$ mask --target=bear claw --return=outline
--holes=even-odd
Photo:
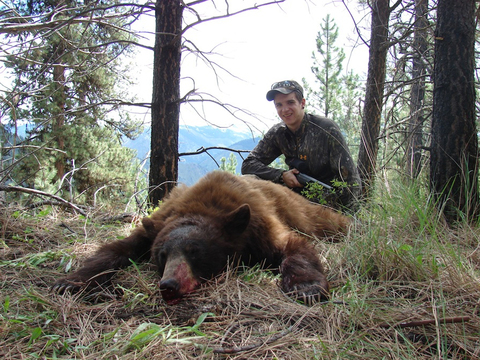
[[[316,303],[324,302],[329,300],[329,295],[325,288],[319,285],[315,284],[296,284],[291,291],[286,292],[289,296],[293,297],[296,301],[300,301],[306,305],[312,306]]]
[[[76,293],[80,291],[82,287],[83,283],[71,281],[66,279],[64,279],[57,281],[50,289],[50,291],[56,293],[60,295],[62,295],[68,292],[69,293]]]

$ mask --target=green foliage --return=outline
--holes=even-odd
[[[353,265],[354,271],[369,279],[378,279],[382,281],[400,281],[404,280],[423,281],[430,279],[436,279],[439,275],[439,268],[444,266],[435,254],[439,249],[442,253],[448,251],[449,245],[440,243],[442,229],[441,222],[432,200],[424,190],[416,184],[406,186],[396,182],[391,185],[395,187],[390,192],[380,195],[377,188],[377,198],[367,207],[362,210],[359,216],[365,223],[364,232],[358,238],[358,242],[352,243],[350,247],[345,253],[346,257],[357,262]],[[381,206],[376,205],[381,200]]]
[[[285,155],[282,154],[270,164],[269,165],[269,166],[274,168],[279,169],[289,170],[289,166],[286,164],[285,159]]]
[[[139,350],[141,349],[153,341],[160,341],[164,344],[193,344],[196,339],[207,335],[198,330],[207,317],[215,315],[212,313],[202,313],[196,321],[195,325],[191,326],[176,328],[169,325],[165,326],[161,326],[153,323],[144,323],[140,324],[130,337],[129,341],[126,345],[126,350],[135,349]],[[195,335],[189,335],[193,333]]]
[[[318,34],[316,41],[316,49],[322,60],[317,59],[315,53],[311,54],[315,64],[311,68],[312,72],[315,76],[319,86],[318,90],[311,90],[310,94],[316,101],[316,103],[323,112],[326,117],[332,117],[337,116],[336,113],[340,112],[341,106],[338,95],[341,91],[341,76],[345,55],[343,49],[334,45],[338,38],[338,28],[334,21],[332,21],[328,13],[320,26],[321,30]]]
[[[334,202],[337,194],[342,192],[344,189],[348,188],[348,183],[337,180],[332,180],[332,189],[327,189],[319,183],[314,182],[310,182],[302,189],[301,194],[306,198],[313,202],[315,202],[324,205],[335,206]]]
[[[50,151],[38,151],[25,157],[22,163],[16,167],[13,173],[13,177],[18,183],[37,188],[53,193],[63,192],[63,195],[78,202],[93,202],[95,195],[105,200],[119,198],[133,193],[136,176],[136,170],[137,164],[135,151],[122,146],[114,131],[106,127],[84,127],[74,124],[62,129],[65,141],[65,146],[68,150],[64,178],[56,179],[55,159]]]
[[[239,278],[246,282],[253,282],[260,283],[265,282],[280,281],[280,275],[271,271],[272,270],[262,268],[258,263],[254,266],[241,266],[237,269]]]
[[[45,263],[50,261],[59,259],[64,253],[53,251],[47,251],[45,252],[33,253],[17,259],[11,260],[0,260],[0,268],[5,267],[15,267],[26,268],[37,267]]]
[[[230,153],[229,159],[228,160],[228,164],[225,157],[222,157],[220,161],[220,167],[219,169],[223,171],[226,171],[235,175],[236,175],[237,160],[234,153]]]
[[[304,197],[311,201],[316,202],[320,204],[325,205],[327,204],[325,193],[328,190],[323,186],[315,182],[310,182],[306,184],[306,186],[302,189],[301,193]],[[330,191],[334,192],[334,189]]]

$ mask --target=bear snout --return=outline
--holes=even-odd
[[[162,278],[160,282],[160,289],[162,297],[169,305],[178,303],[183,296],[194,291],[200,284],[200,281],[194,276],[188,263],[183,255],[177,255],[167,259]]]

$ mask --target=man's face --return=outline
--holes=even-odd
[[[286,95],[281,93],[276,93],[274,100],[275,107],[279,116],[290,130],[295,131],[300,127],[304,114],[305,98],[300,103],[297,99],[294,92]]]

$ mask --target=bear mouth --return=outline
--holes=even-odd
[[[162,278],[159,285],[161,294],[165,302],[170,305],[179,303],[183,295],[180,291],[180,286],[178,282],[174,279],[166,279]]]
[[[161,294],[164,301],[169,305],[173,305],[178,304],[181,300],[183,296],[179,294],[175,290],[169,289],[161,289]]]
[[[191,293],[195,291],[199,284],[195,284],[195,286],[184,292],[180,289],[177,282],[173,280],[173,281],[165,281],[161,280],[160,283],[160,290],[163,300],[169,305],[174,305],[179,303],[185,295]],[[172,285],[168,288],[165,283]],[[173,282],[176,284],[171,283]]]

